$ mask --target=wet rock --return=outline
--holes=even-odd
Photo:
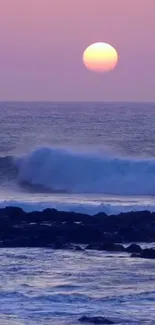
[[[115,251],[120,252],[125,252],[125,249],[123,245],[119,244],[115,244]]]
[[[151,259],[155,259],[155,249],[151,248],[145,248],[147,249],[143,249],[140,253],[133,253],[131,256],[131,257],[136,258],[142,258]]]
[[[99,228],[101,227],[94,226],[90,224],[86,225],[76,224],[71,227],[69,227],[67,237],[69,242],[81,243],[86,244],[92,242],[101,242],[103,236],[102,229]]]
[[[81,246],[75,245],[73,246],[73,250],[78,251],[83,251],[83,248]]]
[[[94,244],[90,244],[85,247],[86,250],[100,250],[101,244],[95,243]]]
[[[58,249],[67,250],[72,250],[75,248],[69,243],[58,242],[60,241],[56,242],[50,247],[53,249],[55,249],[60,250]]]
[[[9,224],[20,224],[24,219],[26,214],[21,208],[17,207],[13,207],[9,206],[11,207],[6,207],[2,209],[0,209],[0,226],[6,219]]]
[[[50,248],[60,250],[58,249],[67,250],[82,251],[83,251],[82,247],[78,246],[79,245],[74,245],[70,243],[66,242],[65,241],[62,237],[62,240],[60,237],[60,239],[51,245],[50,244]]]
[[[81,316],[83,317],[79,318],[79,322],[84,323],[99,324],[103,324],[107,325],[109,324],[113,324],[115,323],[110,320],[105,318],[106,317],[99,316],[93,317]]]
[[[104,242],[106,243],[98,244],[99,243],[95,244],[89,244],[88,247],[87,245],[85,249],[88,250],[97,250],[104,251],[119,252],[124,252],[125,250],[124,246],[120,244],[116,244],[112,242]]]
[[[6,245],[11,247],[15,245],[29,247],[51,247],[52,244],[57,249],[66,249],[67,243],[86,244],[86,249],[91,249],[122,252],[124,251],[124,246],[116,243],[131,242],[146,242],[155,241],[155,213],[151,213],[146,211],[123,213],[116,215],[107,216],[105,213],[101,213],[95,216],[91,216],[78,213],[58,211],[54,209],[46,209],[43,211],[35,211],[27,213],[19,208],[11,206],[0,210],[0,237],[1,247]],[[135,253],[142,253],[140,246],[133,244],[126,249],[126,252]],[[150,253],[144,252],[143,256],[148,255],[153,256],[153,252]],[[64,238],[61,244],[59,241],[59,237]],[[79,250],[82,248],[75,248],[75,250]]]
[[[142,252],[142,248],[138,245],[134,243],[130,245],[125,249],[127,251],[125,252],[132,253],[141,253]]]
[[[143,250],[142,251],[140,255],[140,257],[145,258],[151,259],[155,259],[155,249],[151,248],[147,248]]]
[[[140,258],[141,257],[140,253],[132,253],[131,256],[133,258]]]
[[[105,244],[101,245],[100,250],[115,252],[121,252],[125,251],[125,249],[123,245],[119,244],[112,243],[108,242],[110,243],[103,243]]]

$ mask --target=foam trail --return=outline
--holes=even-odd
[[[119,158],[97,154],[83,153],[77,153],[69,150],[52,148],[39,148],[27,155],[16,160],[18,171],[18,182],[37,186],[41,186],[54,192],[63,191],[69,193],[99,193],[121,195],[155,195],[155,159],[127,159]]]

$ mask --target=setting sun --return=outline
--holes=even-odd
[[[115,49],[110,45],[106,43],[98,42],[100,43],[95,43],[91,45],[84,51],[83,56],[83,61],[86,68],[92,71],[99,72],[107,72],[112,70],[116,67],[118,60],[118,55]]]

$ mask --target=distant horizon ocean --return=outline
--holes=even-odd
[[[1,128],[0,133],[1,137],[0,148],[0,207],[8,205],[21,206],[25,211],[41,210],[47,207],[54,207],[60,210],[83,212],[93,214],[103,211],[108,214],[123,211],[147,209],[151,211],[155,209],[155,134],[154,130],[155,120],[155,103],[121,102],[0,102],[0,122]]]

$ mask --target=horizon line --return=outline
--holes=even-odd
[[[153,103],[151,104],[155,103],[155,99],[154,101],[150,100],[117,100],[28,100],[24,99],[26,100],[0,100],[0,103],[10,103],[14,102],[15,103],[25,103],[23,102],[32,103],[78,103],[76,102],[83,103],[83,102],[90,103]]]

